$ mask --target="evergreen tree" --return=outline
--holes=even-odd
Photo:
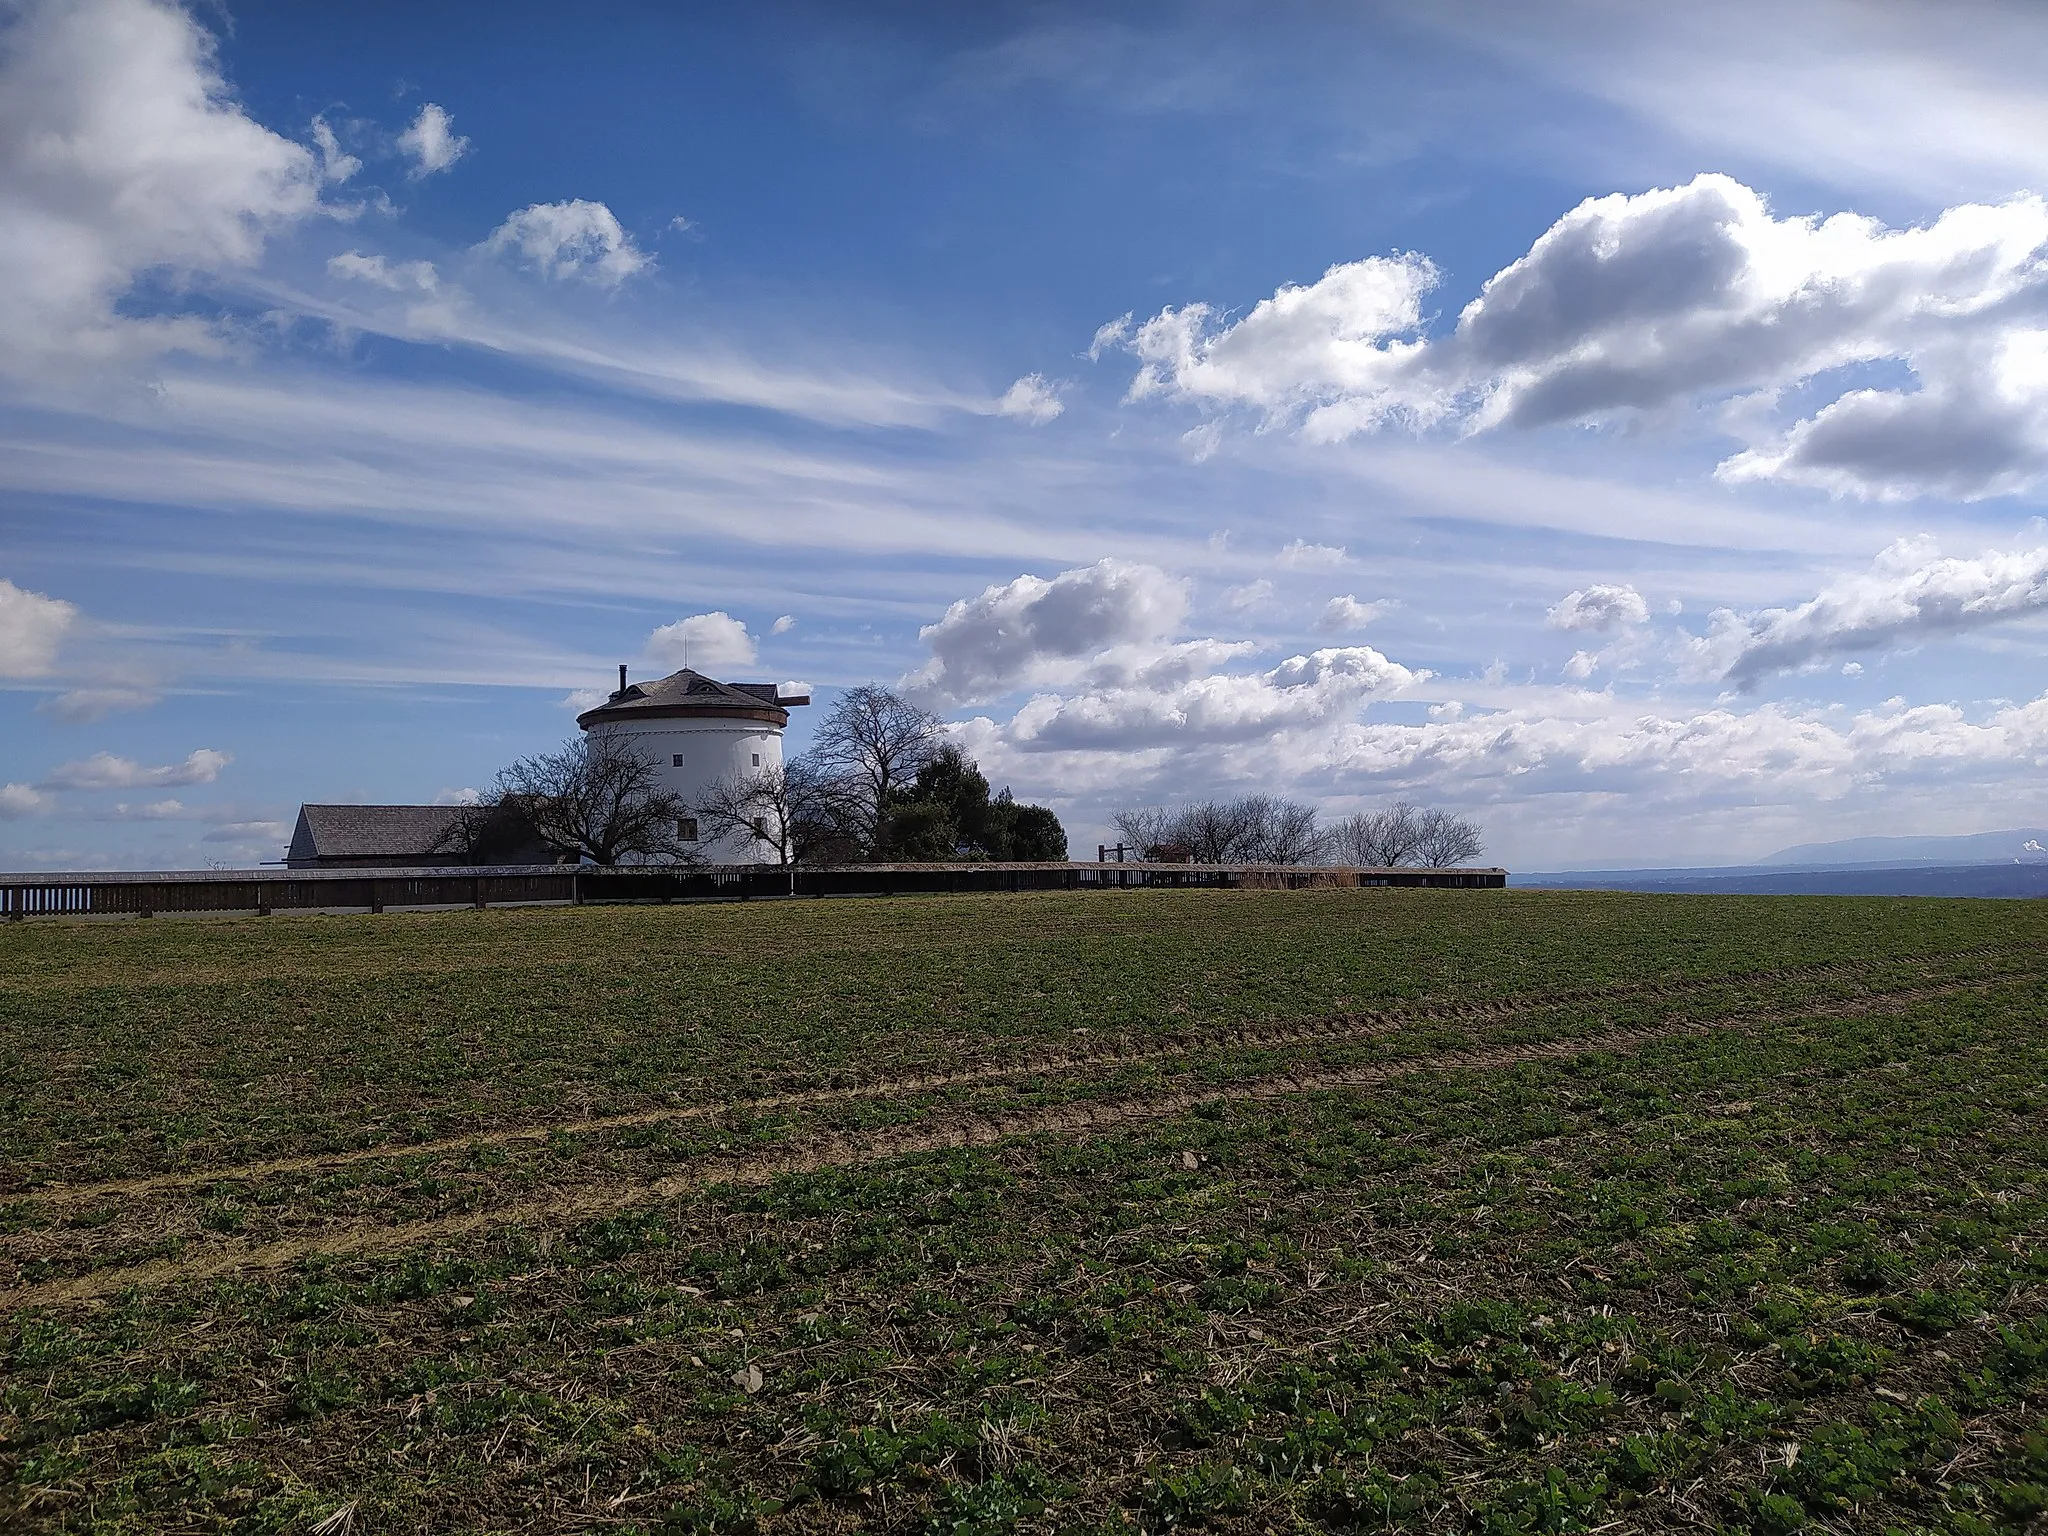
[[[937,749],[919,768],[910,784],[891,794],[886,841],[892,857],[910,861],[944,861],[962,857],[1000,861],[1057,861],[1066,858],[1066,836],[1056,816],[1048,807],[1017,804],[1007,787],[992,798],[986,776],[958,746],[949,743]]]

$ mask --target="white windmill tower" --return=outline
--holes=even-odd
[[[578,727],[614,746],[634,751],[658,768],[662,787],[696,805],[714,784],[782,764],[782,739],[790,707],[808,705],[809,695],[785,693],[773,683],[725,683],[686,668],[655,681],[628,685],[626,665],[619,667],[619,687],[604,703],[577,716]],[[713,863],[754,863],[774,861],[774,847],[761,839],[737,836],[702,843],[699,850]],[[694,839],[695,824],[685,824],[686,839]]]

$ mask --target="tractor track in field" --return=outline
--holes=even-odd
[[[0,1193],[50,1209],[108,1197],[131,1196],[548,1139],[747,1114],[874,1101],[914,1094],[1170,1060],[1204,1050],[1271,1048],[1373,1038],[1429,1025],[1485,1024],[1541,1011],[1605,1002],[1677,1000],[1719,990],[1866,972],[1869,962],[1859,959],[1693,978],[1657,978],[1412,1008],[1350,1011],[1303,1020],[1164,1031],[1138,1045],[1052,1052],[945,1072],[909,1073],[850,1084],[782,1091],[609,1115],[497,1128],[420,1141],[314,1153],[88,1183],[30,1184]],[[2043,972],[2030,966],[1956,979],[1965,985],[2021,979]],[[1942,956],[1945,963],[2007,954],[2001,947],[1986,946]]]
[[[492,1229],[585,1219],[675,1198],[716,1184],[759,1185],[788,1174],[862,1166],[898,1157],[986,1146],[1023,1136],[1103,1134],[1214,1104],[1262,1102],[1302,1093],[1372,1087],[1429,1073],[1499,1069],[1721,1033],[1749,1035],[1772,1025],[1902,1010],[1916,1004],[2039,974],[2031,970],[1921,984],[1811,1005],[1755,1008],[1709,1018],[1663,1022],[1528,1044],[1454,1049],[1426,1058],[1322,1070],[1274,1073],[1215,1088],[1175,1089],[994,1114],[964,1115],[871,1132],[821,1132],[792,1147],[701,1159],[675,1174],[497,1205],[488,1210],[395,1223],[357,1223],[310,1235],[101,1270],[0,1291],[0,1313],[31,1306],[90,1300],[137,1286],[158,1285],[282,1267],[310,1258],[369,1255],[455,1239]]]

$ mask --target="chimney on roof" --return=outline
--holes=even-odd
[[[621,663],[619,667],[619,677],[618,694],[623,695],[627,686],[627,664]]]

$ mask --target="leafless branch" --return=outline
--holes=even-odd
[[[891,794],[908,784],[944,742],[939,718],[879,686],[865,684],[843,694],[817,730],[811,751],[820,767],[830,775],[859,783],[863,790],[863,834],[871,845],[886,838],[886,816]]]
[[[609,866],[624,862],[697,863],[697,854],[680,837],[679,822],[692,813],[687,801],[662,786],[655,763],[609,738],[585,736],[570,740],[559,751],[519,760],[500,774],[493,803],[521,802],[537,837],[555,852]]]

